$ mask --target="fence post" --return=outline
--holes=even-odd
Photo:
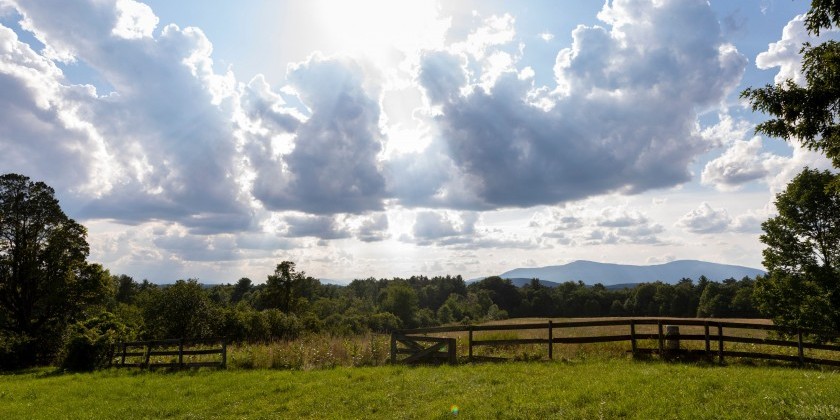
[[[663,333],[663,328],[662,321],[657,319],[658,333],[659,354],[660,356],[662,355],[664,350]]]
[[[471,325],[469,326],[468,327],[468,357],[471,362],[473,359],[473,326]]]
[[[146,353],[145,362],[144,364],[146,368],[149,368],[152,345],[153,341],[148,341],[146,347]]]
[[[179,368],[183,368],[184,366],[183,357],[183,353],[184,339],[180,337],[179,341],[178,360]]]
[[[550,360],[553,360],[553,324],[551,320],[549,320],[548,323],[548,356]]]
[[[635,329],[635,319],[631,319],[630,322],[630,328],[631,346],[631,350],[634,357],[638,356],[637,355],[637,345]]]
[[[127,353],[125,341],[122,344],[122,350],[121,361],[120,365],[123,366],[125,365],[126,351]]]
[[[797,328],[798,342],[798,350],[799,362],[801,366],[804,366],[804,362],[805,362],[804,358],[803,337],[802,332],[800,328]]]
[[[397,356],[396,332],[392,331],[391,336],[391,343],[390,360],[391,364],[396,364]]]
[[[705,351],[707,356],[707,358],[710,352],[710,334],[708,321],[704,321],[705,344]]]
[[[449,338],[447,341],[447,346],[449,363],[453,365],[457,364],[457,355],[456,338]]]
[[[724,349],[723,332],[723,328],[719,321],[717,327],[718,331],[718,347],[719,363],[723,365],[724,359]]]
[[[227,348],[227,342],[226,338],[222,338],[222,357],[221,368],[226,369]]]

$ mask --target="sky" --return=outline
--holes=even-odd
[[[773,199],[803,167],[830,169],[829,160],[796,144],[754,134],[755,125],[766,119],[738,97],[743,89],[791,79],[802,84],[799,49],[809,38],[801,20],[810,3],[803,0],[773,0],[451,1],[268,1],[0,0],[0,173],[18,172],[54,187],[64,212],[87,227],[91,260],[117,273],[161,283],[192,277],[206,283],[231,283],[244,276],[260,284],[279,262],[289,259],[310,276],[341,283],[356,278],[459,274],[468,279],[518,268],[564,264],[578,259],[623,264],[656,264],[684,258],[761,268],[760,223],[774,215]]]

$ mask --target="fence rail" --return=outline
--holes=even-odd
[[[227,342],[225,338],[213,338],[211,339],[175,339],[140,341],[125,342],[117,343],[112,349],[110,361],[113,367],[167,368],[216,367],[226,368],[227,350]],[[219,359],[211,361],[194,361],[193,356],[219,355]],[[161,362],[160,358],[166,359]]]
[[[840,338],[839,332],[805,329],[792,329],[770,324],[706,319],[662,318],[616,319],[569,321],[550,321],[539,323],[479,325],[436,327],[398,330],[392,333],[391,357],[392,363],[398,363],[396,354],[413,354],[419,351],[417,347],[399,348],[398,343],[406,344],[410,340],[420,340],[425,334],[467,333],[469,359],[474,361],[473,349],[478,346],[506,346],[546,344],[549,359],[553,358],[554,344],[583,344],[613,342],[629,342],[632,355],[648,354],[671,355],[698,355],[717,358],[722,364],[725,357],[749,358],[788,361],[800,364],[812,364],[840,366],[840,360],[806,356],[805,350],[817,350],[840,353],[840,345],[804,340],[808,336]],[[479,340],[474,337],[474,332],[499,331],[520,331],[525,330],[547,330],[544,338],[489,339]],[[558,336],[557,332],[574,329],[596,327],[616,327],[627,326],[629,334],[577,336]],[[727,349],[725,343],[733,343],[797,348],[797,355]],[[764,338],[735,335],[731,330],[760,330],[779,333],[796,338],[795,340],[769,337]],[[665,326],[703,327],[703,334],[669,334],[663,331]],[[703,342],[703,349],[680,348],[680,342]],[[656,333],[637,333],[637,326],[657,326]],[[657,345],[651,348],[640,347],[641,340],[655,341]],[[409,356],[406,360],[413,362],[424,361],[422,357],[413,358]],[[454,347],[454,338],[449,338],[453,341],[450,347]],[[451,358],[457,357],[452,353]]]

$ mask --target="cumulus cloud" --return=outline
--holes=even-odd
[[[770,69],[776,67],[780,68],[774,79],[775,83],[782,83],[786,80],[790,79],[799,84],[804,85],[805,81],[804,76],[801,72],[801,60],[802,56],[800,53],[803,43],[815,40],[808,33],[804,23],[805,15],[798,15],[786,24],[782,32],[782,37],[779,41],[769,44],[768,50],[758,54],[756,58],[756,66],[760,69]]]
[[[608,206],[595,213],[588,211],[586,207],[582,206],[554,207],[536,213],[532,216],[529,226],[541,231],[541,237],[553,239],[562,244],[575,246],[617,244],[661,244],[665,242],[658,236],[665,231],[663,226],[653,221],[641,211],[629,208],[623,205],[617,206]]]
[[[465,213],[456,218],[445,213],[433,211],[422,211],[417,213],[413,229],[413,234],[415,238],[422,242],[437,240],[443,238],[470,234],[475,231],[475,223],[477,219],[476,215],[472,213]]]
[[[691,232],[703,234],[718,233],[725,231],[728,229],[732,220],[725,209],[713,209],[708,203],[704,202],[696,209],[692,210],[683,216],[675,225],[681,227]]]
[[[476,59],[453,50],[431,54],[421,63],[420,80],[433,102],[444,101],[435,123],[459,178],[475,196],[475,202],[460,204],[474,209],[559,203],[614,191],[632,193],[679,184],[690,179],[688,164],[710,146],[695,130],[696,109],[719,103],[739,81],[747,60],[732,46],[723,42],[719,25],[707,2],[661,2],[617,1],[606,4],[598,17],[612,28],[579,26],[573,33],[573,45],[558,54],[555,69],[557,84],[550,109],[535,105],[536,89],[530,79],[521,80],[515,72],[502,73],[488,89],[480,87],[481,75],[473,75],[464,83],[462,61]],[[483,59],[492,55],[492,45],[481,48]],[[445,89],[432,81],[447,80]]]
[[[287,225],[283,235],[290,237],[314,237],[322,239],[340,239],[350,237],[350,233],[346,226],[338,221],[336,216],[329,216],[319,215],[315,216],[303,215],[297,216],[285,216],[284,221]]]
[[[737,141],[720,156],[707,163],[703,170],[701,177],[701,183],[708,185],[712,185],[716,188],[723,191],[736,190],[745,183],[756,180],[763,179],[769,174],[769,170],[781,157],[767,153],[762,153],[762,139],[757,136],[748,141]]]
[[[325,58],[315,54],[306,62],[292,67],[287,77],[302,101],[312,112],[296,131],[293,150],[287,154],[276,153],[271,144],[262,143],[250,151],[249,158],[257,171],[252,194],[271,210],[296,210],[314,214],[359,213],[383,208],[383,199],[387,197],[384,177],[376,157],[382,151],[382,136],[378,125],[380,113],[377,101],[370,97],[363,87],[364,77],[361,67],[352,62]]]
[[[215,232],[247,229],[252,226],[251,211],[242,198],[231,122],[224,101],[230,97],[230,75],[216,74],[212,68],[212,45],[199,29],[168,25],[154,34],[157,21],[147,6],[126,0],[118,2],[85,2],[52,4],[32,2],[16,5],[23,18],[23,25],[46,45],[45,51],[66,61],[79,60],[101,75],[115,91],[104,95],[90,87],[66,86],[60,75],[53,76],[53,83],[63,85],[60,97],[53,101],[55,110],[64,113],[88,143],[99,144],[99,148],[75,149],[76,161],[89,168],[94,161],[103,168],[88,173],[87,189],[73,199],[82,218],[110,218],[132,223],[154,220],[174,220],[198,232]],[[37,168],[56,166],[48,153],[38,153]],[[16,143],[23,144],[32,139],[16,138]],[[37,92],[31,87],[26,93],[33,95]],[[18,136],[30,134],[20,130]]]
[[[108,169],[97,164],[105,160],[91,162],[90,155],[101,157],[104,151],[102,140],[89,124],[85,124],[76,108],[76,102],[66,97],[90,97],[92,88],[88,86],[68,86],[63,83],[63,73],[55,63],[36,52],[27,44],[21,41],[12,29],[0,25],[0,92],[0,137],[0,164],[3,170],[29,174],[47,182],[62,192],[82,189],[86,184],[91,189],[97,190],[101,185],[92,186],[92,179],[98,174],[106,174]]]
[[[388,232],[389,226],[388,215],[384,213],[380,213],[362,219],[360,224],[356,231],[356,238],[364,242],[376,242],[386,240],[389,236]]]
[[[418,211],[415,216],[415,220],[412,230],[412,237],[404,236],[400,239],[405,242],[412,242],[422,246],[428,246],[432,245],[450,247],[454,249],[504,248],[516,248],[531,249],[538,245],[535,241],[529,238],[522,238],[516,235],[497,230],[476,227],[479,217],[478,213],[470,212]]]

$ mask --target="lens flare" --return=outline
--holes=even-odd
[[[459,407],[458,406],[453,404],[452,406],[451,404],[450,410],[451,414],[456,415],[458,415],[459,411]]]

